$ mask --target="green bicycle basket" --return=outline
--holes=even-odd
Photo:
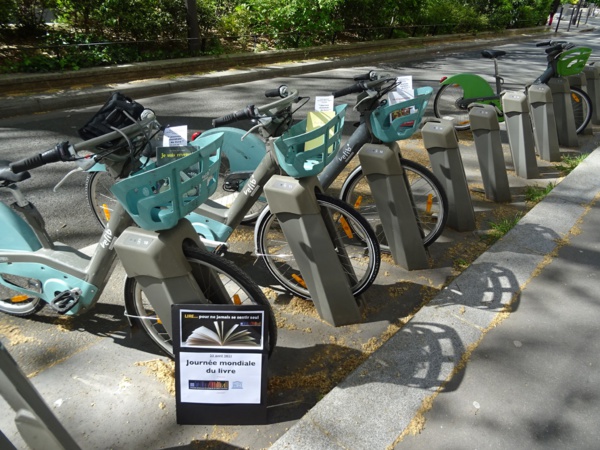
[[[110,189],[139,227],[153,231],[169,229],[175,226],[178,221],[196,208],[215,192],[218,180],[223,133],[198,138],[189,144],[190,154],[159,167],[153,162],[139,171],[113,185]]]
[[[335,106],[333,118],[325,118],[326,122],[314,129],[307,132],[308,118],[293,126],[274,142],[275,153],[279,164],[288,175],[295,178],[302,178],[318,174],[334,157],[340,145],[345,115],[346,105]],[[318,119],[320,113],[314,113]]]
[[[578,74],[582,72],[590,56],[592,49],[585,47],[576,47],[560,54],[557,60],[557,65],[556,70],[558,75],[563,77]]]
[[[422,87],[414,90],[414,98],[409,100],[393,104],[385,104],[376,109],[369,117],[373,134],[383,142],[392,142],[409,138],[418,128],[426,109],[427,104],[433,92],[433,87]],[[398,112],[409,109],[410,107],[412,112],[405,115],[398,115]]]

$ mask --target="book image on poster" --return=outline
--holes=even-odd
[[[182,311],[181,318],[181,347],[192,348],[196,347],[209,348],[217,348],[226,347],[230,349],[262,350],[264,345],[263,340],[264,315],[262,311],[248,313],[244,312],[224,312],[217,311],[208,313],[193,311]]]

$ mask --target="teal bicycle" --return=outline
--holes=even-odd
[[[271,307],[261,289],[243,272],[230,262],[205,250],[194,228],[184,217],[206,200],[216,187],[223,136],[215,135],[198,139],[189,147],[189,155],[163,165],[149,162],[142,156],[158,126],[153,113],[136,107],[133,116],[125,111],[119,111],[99,121],[110,123],[110,118],[130,115],[126,123],[134,122],[111,132],[74,144],[64,142],[45,152],[14,162],[0,160],[0,190],[9,193],[14,200],[10,205],[0,201],[0,220],[3,224],[0,239],[0,312],[21,317],[34,315],[47,305],[58,314],[77,315],[87,312],[98,302],[119,258],[127,275],[124,288],[125,313],[133,327],[140,327],[164,353],[173,358],[171,318],[171,305],[177,304],[261,305],[266,308],[268,316],[268,348],[271,352],[276,344],[277,330]],[[88,256],[64,244],[52,241],[40,213],[21,191],[20,186],[31,176],[29,170],[60,161],[77,163],[84,170],[99,162],[116,175],[116,182],[112,188],[115,200],[114,209],[92,255]]]

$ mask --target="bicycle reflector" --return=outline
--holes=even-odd
[[[447,76],[443,76],[440,80],[440,83],[444,82],[448,77]]]

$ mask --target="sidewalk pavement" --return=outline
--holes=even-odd
[[[79,352],[61,359],[59,348],[49,354],[45,343],[39,344],[39,359],[51,359],[46,367],[30,379],[83,449],[228,448],[316,449],[489,448],[596,448],[600,437],[596,419],[600,414],[600,397],[597,393],[599,359],[600,281],[595,270],[600,264],[600,245],[597,241],[600,210],[597,200],[600,193],[600,151],[594,151],[515,227],[418,312],[376,352],[301,417],[291,416],[262,427],[214,427],[203,434],[196,433],[201,427],[174,426],[174,400],[160,380],[147,376],[147,340],[139,334],[131,339],[119,330],[83,343]],[[18,442],[18,436],[6,405],[0,398],[0,429]],[[277,358],[303,357],[300,347],[288,338]],[[121,285],[115,282],[103,296],[118,299],[121,295]],[[358,333],[368,333],[373,324],[356,328]],[[269,399],[271,407],[279,407],[277,399]]]

